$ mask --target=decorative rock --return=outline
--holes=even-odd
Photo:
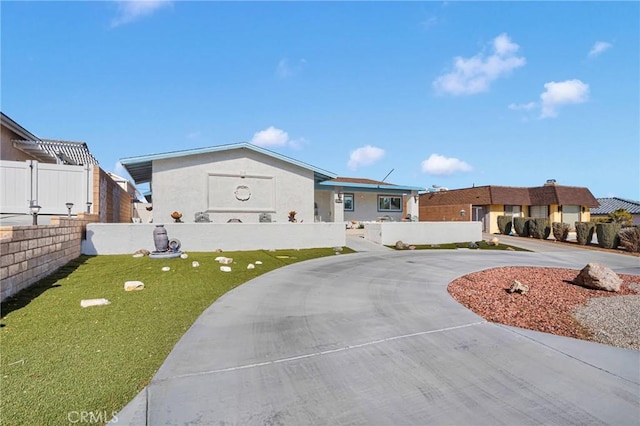
[[[98,306],[111,304],[109,303],[111,302],[104,298],[99,298],[101,299],[89,299],[81,300],[80,304],[82,308],[93,306]]]
[[[261,265],[262,263],[262,261],[258,261],[260,260],[256,261],[255,262],[256,265]]]
[[[497,237],[493,237],[495,238],[492,238],[491,243],[493,243],[494,246],[498,246],[499,244],[499,239]]]
[[[614,292],[619,291],[622,281],[614,271],[604,265],[597,263],[589,263],[583,268],[574,280],[574,283],[590,289],[603,290]]]
[[[183,259],[187,259],[188,258],[188,254],[184,253],[179,256]]]
[[[333,251],[336,252],[341,252],[343,251],[343,247],[339,246],[335,246],[337,247],[333,247]]]
[[[216,248],[216,252],[220,253],[221,251],[222,253],[222,250],[218,248],[217,250]]]
[[[511,247],[507,247],[506,250],[509,251],[515,251],[515,249]]]
[[[163,266],[162,271],[166,271],[164,272],[169,271],[170,271],[170,267],[164,267]]]
[[[223,272],[231,272],[231,267],[227,266],[221,266],[220,269]]]
[[[127,291],[131,291],[140,290],[144,289],[144,285],[145,284],[140,281],[128,281],[124,283],[124,290]]]
[[[406,244],[400,240],[398,240],[395,244],[395,248],[398,249],[404,249],[406,248]]]
[[[137,254],[148,255],[150,254],[150,251],[145,249],[138,249],[134,254],[134,255]]]
[[[411,245],[407,248],[410,250],[415,250],[416,248],[416,246],[415,245]]]
[[[141,253],[137,253],[135,254],[131,257],[138,258],[144,257],[144,254]]]
[[[200,266],[199,262],[195,261],[192,262],[192,267],[198,267]]]
[[[255,265],[253,264],[248,264],[247,267],[247,269],[255,269]]]
[[[507,291],[508,293],[512,293],[516,292],[521,294],[525,294],[529,291],[529,287],[516,280],[515,280],[511,286]]]
[[[215,260],[219,262],[221,264],[230,264],[233,262],[233,258],[221,257],[217,257]]]

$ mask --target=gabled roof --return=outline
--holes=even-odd
[[[403,186],[385,182],[362,178],[340,177],[336,177],[336,178],[318,183],[318,186],[322,187],[333,188],[340,187],[346,190],[352,189],[355,190],[369,189],[382,190],[409,191],[422,191],[425,189],[421,187]]]
[[[90,152],[86,143],[82,142],[77,142],[42,139],[37,139],[35,140],[19,140],[13,141],[13,146],[18,149],[34,157],[39,161],[46,163],[66,164],[75,165],[96,165],[99,163]]]
[[[39,138],[27,130],[5,114],[0,111],[0,123],[9,129],[18,136],[23,139],[30,140],[35,140],[39,139]]]
[[[607,198],[598,198],[597,201],[599,202],[600,206],[596,208],[591,208],[589,213],[596,215],[607,215],[617,210],[622,208],[631,214],[640,214],[640,202],[638,201],[629,200],[616,197],[611,197]]]
[[[308,164],[246,142],[245,142],[202,148],[168,152],[143,156],[123,158],[119,161],[137,184],[150,182],[152,177],[152,161],[196,155],[228,151],[239,149],[244,149],[252,151],[313,171],[316,183],[325,180],[335,178],[335,174]]]
[[[553,184],[539,187],[484,186],[425,193],[420,196],[420,205],[452,205],[461,204],[484,205],[582,205],[589,207],[598,207],[598,202],[588,189],[584,187],[573,187]]]

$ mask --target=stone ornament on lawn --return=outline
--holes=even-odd
[[[614,292],[619,291],[622,281],[618,275],[611,269],[599,263],[589,263],[583,268],[574,280],[574,283],[590,289],[603,290]]]
[[[529,291],[529,287],[516,280],[515,279],[513,283],[507,291],[509,293],[516,293],[525,294]]]
[[[124,284],[124,290],[127,291],[133,291],[140,290],[144,289],[144,283],[140,281],[126,281]]]

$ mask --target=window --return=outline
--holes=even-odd
[[[396,212],[402,211],[402,197],[396,196],[381,196],[381,194],[378,198],[378,211],[398,211]]]
[[[345,193],[344,195],[343,193],[344,207],[344,211],[354,211],[354,194]]]

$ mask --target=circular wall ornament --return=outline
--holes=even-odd
[[[236,198],[240,201],[246,201],[250,199],[251,195],[251,193],[249,187],[245,185],[239,185],[234,192]]]

